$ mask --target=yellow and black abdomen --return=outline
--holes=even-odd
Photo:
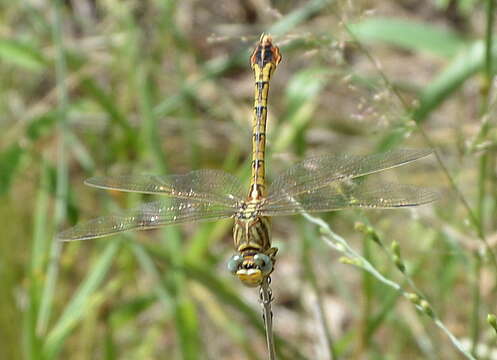
[[[249,194],[249,199],[255,199],[265,195],[265,155],[266,133],[267,108],[269,89],[269,85],[272,74],[281,60],[281,56],[278,48],[272,44],[272,40],[269,35],[263,34],[259,43],[252,55],[250,61],[253,71],[255,80],[254,95],[254,104],[252,124],[252,173]]]
[[[263,34],[259,43],[253,53],[250,60],[255,79],[253,116],[252,121],[252,149],[251,178],[249,191],[247,199],[241,206],[240,211],[236,214],[233,232],[234,244],[237,252],[228,263],[228,267],[246,286],[257,286],[272,273],[277,249],[271,247],[271,226],[269,218],[258,216],[258,207],[264,201],[265,193],[265,153],[267,109],[270,78],[281,58],[278,47],[273,46],[271,36]]]

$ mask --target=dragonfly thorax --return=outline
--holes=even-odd
[[[234,217],[235,221],[233,231],[234,245],[237,253],[230,262],[230,271],[234,274],[247,286],[259,286],[263,279],[271,273],[273,268],[275,249],[271,247],[270,221],[268,217],[260,216],[260,211],[261,201],[250,200],[246,202],[243,202]]]
[[[239,206],[239,208],[233,217],[237,220],[244,221],[254,221],[259,216],[260,210],[259,210],[263,202],[259,200],[251,200],[247,201],[243,201]]]

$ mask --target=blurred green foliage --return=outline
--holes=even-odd
[[[284,218],[274,220],[274,241],[280,250],[273,284],[277,352],[280,359],[316,359],[331,353],[342,359],[455,359],[462,355],[435,325],[435,314],[476,358],[489,358],[496,345],[494,330],[486,321],[497,300],[496,268],[491,251],[497,242],[496,105],[494,82],[496,51],[493,1],[252,1],[61,1],[4,2],[0,4],[0,173],[0,359],[206,359],[265,359],[265,345],[257,291],[244,288],[226,272],[224,263],[232,251],[230,222],[193,224],[87,242],[64,244],[54,241],[55,233],[79,221],[135,205],[148,197],[85,189],[82,180],[95,174],[180,173],[199,168],[221,168],[248,180],[250,148],[250,117],[253,88],[248,56],[261,31],[272,32],[284,55],[271,87],[268,142],[270,178],[299,158],[316,153],[342,152],[365,153],[396,147],[435,147],[438,157],[383,176],[408,183],[447,188],[441,203],[411,211],[343,211],[322,216],[380,273],[425,299],[410,302],[359,268],[338,262],[338,255],[323,242],[317,227],[302,219]],[[396,244],[395,258],[377,241]],[[353,227],[359,220],[374,230],[364,233]]]

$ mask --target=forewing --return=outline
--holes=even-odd
[[[388,183],[361,183],[354,181],[332,183],[327,186],[291,197],[285,199],[276,203],[268,201],[262,206],[260,211],[262,216],[267,216],[290,215],[305,212],[324,212],[354,207],[386,209],[418,206],[435,201],[438,197],[438,193],[434,190],[408,185]]]
[[[241,200],[244,195],[241,184],[237,178],[225,172],[218,170],[196,170],[183,175],[157,176],[159,175],[134,175],[110,177],[94,177],[85,181],[86,184],[95,187],[105,189],[153,194],[160,194],[173,197],[191,199],[206,202],[214,202],[222,204],[231,205]]]
[[[84,240],[106,236],[131,230],[143,230],[155,228],[173,224],[195,221],[211,221],[231,217],[236,210],[236,207],[202,201],[197,201],[189,199],[173,198],[161,201],[157,201],[144,204],[137,208],[129,211],[121,215],[113,215],[97,218],[80,224],[59,234],[58,238],[63,241]]]
[[[396,149],[388,152],[364,156],[356,156],[344,154],[327,155],[311,158],[303,161],[290,168],[279,176],[270,186],[269,191],[268,200],[271,202],[285,201],[287,198],[325,186],[333,182],[337,182],[358,177],[388,169],[405,164],[429,155],[432,151],[425,149]]]

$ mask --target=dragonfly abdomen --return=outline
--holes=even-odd
[[[272,44],[272,40],[269,35],[263,34],[258,45],[254,51],[250,59],[255,78],[254,103],[252,126],[252,173],[249,194],[249,199],[256,199],[264,196],[265,190],[265,155],[266,133],[267,106],[270,78],[276,67],[281,60],[281,56],[278,48]]]

